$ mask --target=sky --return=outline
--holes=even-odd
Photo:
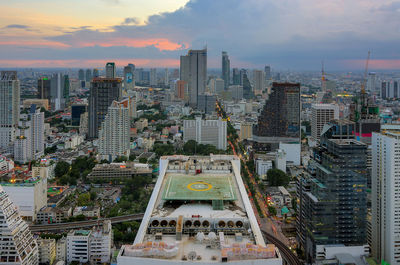
[[[14,0],[0,2],[0,67],[103,67],[107,61],[115,61],[119,67],[132,62],[139,67],[179,67],[179,56],[187,53],[188,49],[208,48],[208,67],[215,68],[221,67],[221,51],[227,51],[231,60],[231,67],[260,68],[269,64],[273,69],[288,70],[319,70],[323,60],[327,71],[348,70],[363,70],[369,49],[371,53],[370,68],[375,70],[400,69],[400,1],[379,0],[194,0]]]

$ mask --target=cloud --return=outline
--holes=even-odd
[[[126,17],[122,23],[122,25],[135,25],[140,24],[140,20],[138,18],[132,17],[128,17],[127,19]]]
[[[29,29],[30,27],[26,25],[16,24],[11,24],[6,26],[3,28],[10,29]]]
[[[209,67],[220,67],[220,58],[222,49],[229,52],[232,67],[262,66],[269,63],[274,69],[319,69],[321,60],[325,60],[326,65],[333,70],[353,69],[357,67],[358,60],[364,60],[368,50],[372,50],[372,59],[379,61],[374,66],[378,68],[387,60],[395,61],[400,59],[398,48],[400,44],[398,19],[387,20],[387,11],[399,9],[399,0],[382,6],[382,0],[309,0],[305,1],[297,0],[191,0],[185,6],[174,11],[151,15],[143,25],[134,17],[125,18],[121,24],[102,30],[88,26],[76,27],[63,30],[56,36],[48,36],[43,39],[49,43],[61,43],[64,47],[52,47],[44,49],[40,47],[14,47],[0,44],[0,60],[23,59],[38,60],[42,58],[49,61],[54,60],[91,60],[136,58],[142,60],[150,60],[149,65],[157,60],[176,60],[190,48],[202,48],[207,44]],[[397,63],[386,64],[395,67]],[[114,0],[101,0],[110,2]]]

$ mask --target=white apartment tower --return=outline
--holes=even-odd
[[[0,149],[7,149],[14,140],[15,134],[15,129],[18,125],[19,117],[20,91],[20,84],[17,78],[17,71],[1,71],[0,74]]]
[[[332,104],[313,104],[311,108],[312,115],[311,126],[311,135],[314,141],[318,141],[320,140],[320,136],[323,129],[324,125],[335,119],[339,119],[339,109],[338,105]]]
[[[373,257],[380,262],[383,260],[391,265],[400,264],[400,131],[385,131],[381,133],[373,133],[372,138],[372,193],[371,248]]]
[[[195,140],[199,144],[212,144],[217,148],[222,150],[226,150],[227,146],[227,122],[220,118],[217,120],[202,120],[201,117],[196,117],[196,120],[184,120],[183,123],[184,128],[183,133],[184,141]]]
[[[105,69],[106,73],[106,78],[116,78],[116,67],[114,62],[108,62],[106,65]]]
[[[9,198],[7,193],[0,186],[0,241],[1,245],[0,264],[15,265],[38,265],[39,261],[38,246],[36,241],[33,237],[26,222],[22,220],[17,208]]]
[[[129,108],[124,106],[121,102],[113,101],[111,105],[108,109],[108,113],[107,113],[99,131],[99,154],[105,159],[113,160],[119,156],[129,156],[130,144],[130,129]]]

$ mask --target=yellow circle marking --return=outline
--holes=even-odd
[[[208,183],[202,181],[199,181],[188,184],[187,187],[188,189],[194,191],[207,191],[211,189],[212,187],[212,185]],[[200,187],[196,187],[197,185]],[[193,185],[194,187],[192,187]]]

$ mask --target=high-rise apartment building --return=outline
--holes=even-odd
[[[164,70],[164,79],[163,77],[164,81],[164,85],[167,86],[169,83],[169,70],[170,69],[166,68]]]
[[[311,119],[311,135],[314,141],[319,141],[321,133],[324,127],[324,125],[335,119],[339,119],[339,106],[334,104],[313,104],[311,107],[312,118]]]
[[[215,78],[210,80],[210,91],[211,93],[215,93],[217,94],[223,92],[225,89],[225,81],[223,79],[219,78]]]
[[[103,159],[107,159],[112,162],[116,157],[121,156],[129,156],[130,144],[130,123],[129,108],[124,106],[121,102],[113,101],[101,125],[99,133],[99,153]]]
[[[85,81],[85,73],[84,69],[79,69],[78,74],[78,79],[81,81]]]
[[[150,71],[150,86],[157,86],[158,82],[157,77],[157,69],[155,68],[151,68]]]
[[[106,73],[106,78],[116,78],[116,66],[114,62],[110,62],[106,63],[105,69]]]
[[[187,94],[187,85],[186,81],[180,80],[179,79],[176,83],[176,93],[178,98],[183,100],[187,97],[184,96]]]
[[[258,118],[258,123],[255,127],[253,133],[253,140],[259,144],[266,145],[266,150],[276,150],[281,142],[287,143],[298,142],[300,141],[300,83],[279,83],[273,82],[272,91],[261,112]]]
[[[230,62],[229,57],[227,52],[223,51],[222,54],[222,78],[224,81],[224,88],[225,90],[229,87],[230,83]]]
[[[366,223],[367,213],[367,170],[366,165],[367,145],[352,139],[321,139],[321,145],[315,148],[314,152],[315,170],[315,176],[311,176],[307,179],[302,179],[302,190],[304,193],[300,195],[301,200],[300,203],[301,207],[298,216],[302,219],[297,222],[302,229],[298,229],[301,247],[304,249],[309,262],[312,262],[319,258],[319,253],[321,246],[341,244],[345,246],[362,246],[367,244],[367,227]]]
[[[50,84],[50,89],[49,100],[49,104],[51,105],[51,109],[54,111],[60,110],[64,108],[66,103],[67,101],[68,103],[69,93],[69,79],[68,75],[64,75],[60,73],[56,73],[51,77]]]
[[[207,48],[202,50],[189,50],[187,56],[181,56],[180,60],[181,64],[180,66],[181,72],[181,80],[188,82],[189,98],[189,103],[191,107],[197,108],[198,100],[198,96],[204,93],[206,88],[207,76]]]
[[[87,82],[91,82],[92,76],[93,78],[92,74],[92,70],[90,69],[86,69],[85,80]]]
[[[98,78],[94,78],[91,83],[90,93],[89,100],[89,138],[97,138],[99,129],[102,122],[107,113],[109,107],[114,100],[120,100],[122,96],[122,78]]]
[[[265,88],[265,72],[260,70],[253,70],[253,85],[254,83],[253,89],[254,89],[253,91],[255,95],[261,95],[263,91]]]
[[[17,75],[17,71],[1,71],[0,74],[0,149],[8,149],[13,142],[15,134],[15,130],[18,124],[20,111],[19,109],[20,99],[20,84]]]
[[[398,130],[387,130],[380,133],[373,133],[372,138],[372,193],[371,244],[372,256],[380,262],[387,264],[400,264],[400,162],[400,134]]]
[[[23,221],[16,206],[10,199],[7,193],[0,186],[0,241],[3,246],[2,248],[0,264],[30,265],[38,265],[39,263],[38,247],[37,243],[29,229],[29,227],[25,221]]]
[[[264,69],[265,77],[266,80],[270,80],[272,78],[271,71],[271,67],[267,65]]]
[[[199,144],[212,144],[217,148],[222,150],[226,150],[227,146],[227,122],[219,118],[219,120],[204,120],[200,117],[196,117],[196,120],[183,120],[183,138],[185,142],[191,140],[195,140]]]
[[[238,68],[233,68],[232,73],[232,81],[233,85],[238,85],[242,84],[240,82],[240,72]]]
[[[99,71],[100,70],[96,68],[92,70],[94,71],[91,73],[93,73],[92,76],[93,78],[98,77],[100,76]]]
[[[368,92],[376,92],[377,88],[377,76],[375,72],[370,72],[368,75],[367,84],[366,88]]]
[[[197,109],[207,114],[211,114],[215,111],[215,107],[217,99],[217,96],[212,94],[203,94],[198,96],[198,102]]]
[[[128,64],[128,65],[124,67],[124,91],[132,90],[135,86],[135,74],[134,76],[135,70],[135,65],[131,64]]]

